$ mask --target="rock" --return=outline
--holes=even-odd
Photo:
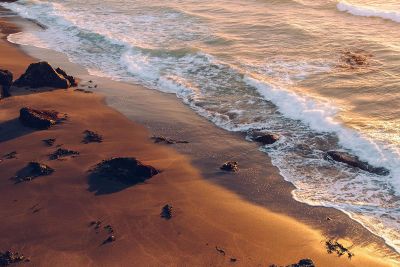
[[[127,185],[131,185],[143,182],[148,179],[160,173],[160,171],[151,166],[143,164],[135,158],[128,157],[126,158],[112,158],[108,160],[105,160],[98,164],[97,165],[93,172],[94,174],[107,178],[111,180],[115,180],[119,182]]]
[[[82,142],[86,144],[94,142],[101,143],[103,140],[102,136],[94,131],[87,130],[83,132],[85,135],[85,136]]]
[[[114,231],[111,225],[107,225],[103,228],[110,234],[113,234],[114,232]]]
[[[290,267],[315,267],[315,266],[314,262],[310,259],[301,259],[298,263],[287,266]]]
[[[329,254],[335,253],[339,257],[340,257],[346,254],[350,260],[354,255],[354,253],[353,253],[349,250],[350,249],[343,246],[343,245],[336,241],[331,240],[327,240],[325,243],[325,245],[326,249]]]
[[[48,62],[39,62],[30,64],[25,73],[21,75],[21,77],[17,79],[14,83],[15,86],[22,87],[29,87],[33,88],[44,87],[49,87],[62,88],[66,89],[72,86],[76,83],[73,77],[65,74],[65,72],[60,69],[58,70],[62,73],[58,73]]]
[[[220,249],[217,245],[215,248],[217,252],[224,256],[226,255],[225,250],[221,248]]]
[[[104,244],[110,243],[116,241],[116,237],[113,235],[109,236],[103,243]]]
[[[17,252],[7,251],[3,252],[0,252],[0,266],[7,266],[12,264],[19,263],[25,261],[29,261],[29,260],[25,258],[26,257],[22,255]]]
[[[162,136],[153,136],[152,138],[154,141],[154,143],[161,143],[170,144],[185,143],[185,144],[190,142],[186,141],[182,141],[176,140]]]
[[[8,153],[3,156],[3,158],[8,159],[12,159],[16,158],[17,152],[15,151],[11,151],[13,152]]]
[[[219,168],[222,170],[226,171],[237,172],[239,170],[238,166],[238,162],[232,161],[230,161],[225,163]]]
[[[274,143],[278,141],[280,137],[279,135],[270,133],[256,132],[251,132],[250,135],[250,137],[253,141],[258,142],[264,145],[269,145]]]
[[[348,67],[353,68],[365,66],[369,64],[369,60],[372,56],[372,55],[363,50],[359,50],[355,51],[347,51],[342,54],[341,61]]]
[[[30,162],[26,167],[19,171],[16,177],[15,178],[17,183],[25,181],[30,181],[38,177],[42,176],[46,176],[52,174],[55,170],[48,166],[47,165],[36,162]]]
[[[237,259],[235,258],[230,258],[230,262],[237,262]]]
[[[53,146],[56,140],[55,138],[49,138],[51,139],[47,139],[41,140],[48,146]]]
[[[61,68],[57,68],[56,71],[59,74],[69,81],[71,87],[76,87],[78,85],[74,77],[69,75],[63,70]]]
[[[9,90],[12,84],[13,80],[13,75],[10,71],[6,70],[0,70],[0,84],[2,88],[1,93],[1,97],[3,98],[11,96]]]
[[[25,107],[20,110],[20,114],[19,119],[23,125],[33,128],[38,129],[47,129],[65,119],[65,117],[60,116],[59,112],[55,111],[43,110],[38,110],[27,107]]]
[[[338,162],[344,163],[350,166],[372,173],[379,175],[387,175],[391,172],[389,170],[383,167],[376,167],[372,166],[368,163],[360,160],[357,156],[352,155],[346,152],[338,151],[328,151],[326,157],[326,158],[331,159]]]
[[[51,160],[55,160],[60,158],[70,156],[79,155],[80,153],[76,151],[60,148],[53,153],[49,155],[49,159]]]
[[[89,93],[87,94],[92,93],[94,92],[87,90],[79,88],[74,90],[75,91],[85,93]]]
[[[172,206],[168,204],[167,204],[162,208],[160,216],[163,218],[167,219],[168,220],[172,218]]]

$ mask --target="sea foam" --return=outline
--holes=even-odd
[[[370,17],[377,17],[393,21],[399,23],[400,23],[400,11],[391,11],[375,9],[370,7],[355,5],[349,3],[345,1],[340,1],[337,5],[338,10],[352,14],[352,15]]]

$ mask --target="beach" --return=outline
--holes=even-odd
[[[12,71],[15,79],[22,74],[30,63],[46,59],[55,67],[59,66],[80,79],[78,87],[96,93],[87,93],[71,89],[43,88],[32,90],[12,88],[12,97],[0,100],[0,152],[6,154],[16,150],[16,158],[4,159],[0,164],[0,215],[3,219],[0,228],[1,236],[0,251],[15,250],[29,258],[28,266],[223,266],[229,265],[246,266],[285,266],[310,257],[317,266],[398,266],[398,255],[384,243],[383,239],[374,235],[344,213],[335,209],[308,205],[295,201],[291,193],[295,188],[282,177],[267,155],[259,151],[257,144],[245,140],[243,134],[225,131],[199,116],[173,96],[132,84],[124,83],[89,75],[83,68],[71,63],[64,57],[53,52],[19,47],[6,41],[6,35],[21,30],[16,25],[30,24],[17,17],[1,21],[2,35],[0,53],[3,58],[0,68]],[[90,179],[90,171],[101,161],[114,157],[133,157],[162,171],[145,182],[104,194]],[[37,131],[24,127],[18,120],[19,110],[23,107],[58,111],[68,115],[67,120],[46,130]],[[31,181],[15,184],[11,178],[30,161],[40,161],[55,169],[54,173]],[[354,255],[351,259],[327,252],[326,245],[327,240],[335,240],[349,248]],[[80,152],[78,156],[50,161],[49,156],[58,146]],[[81,143],[86,130],[98,132],[103,136],[103,143]],[[224,172],[219,169],[225,161],[238,161],[240,170],[236,173]],[[151,136],[164,136],[189,143],[155,144]],[[173,216],[168,221],[160,217],[161,208],[166,204],[173,205]],[[103,243],[109,236],[105,225],[111,225],[116,239],[110,243]],[[56,138],[54,146],[47,146],[42,140]],[[90,223],[94,221],[102,224],[97,230]]]

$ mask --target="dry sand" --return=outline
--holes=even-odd
[[[192,164],[193,159],[168,146],[153,144],[148,131],[142,126],[134,123],[116,111],[106,106],[103,98],[95,94],[86,94],[71,90],[60,90],[35,92],[21,89],[14,92],[14,96],[0,101],[0,156],[17,150],[17,159],[4,159],[0,166],[0,251],[11,249],[22,253],[31,259],[30,266],[223,266],[227,265],[248,266],[268,266],[273,263],[283,265],[294,263],[303,258],[310,258],[319,266],[396,266],[373,246],[355,246],[351,248],[355,255],[352,260],[327,253],[324,244],[326,237],[323,232],[286,215],[276,213],[260,205],[256,205],[234,192],[207,179],[205,172],[221,173],[217,168],[205,171]],[[89,189],[88,170],[102,160],[115,156],[131,156],[164,171],[146,182],[107,194],[97,194]],[[68,120],[47,130],[35,131],[24,127],[17,121],[19,109],[25,106],[43,109],[53,109],[68,114]],[[33,59],[25,55],[15,47],[2,40],[0,44],[0,54],[4,57],[0,67],[20,74]],[[10,178],[31,160],[42,161],[56,170],[52,175],[38,178],[32,181],[16,184]],[[74,158],[50,161],[47,156],[54,151],[56,145],[79,151],[80,155]],[[104,136],[104,143],[82,144],[83,130],[95,130]],[[174,215],[170,221],[160,218],[161,208],[167,203],[173,205]],[[116,241],[108,244],[101,244],[109,235],[103,226],[111,224],[115,231]],[[46,146],[41,140],[49,138],[58,139],[53,147]],[[96,219],[104,223],[97,231],[88,225]],[[340,241],[348,246],[352,240]],[[225,255],[217,251],[216,247],[225,251]],[[225,182],[235,175],[226,175]]]

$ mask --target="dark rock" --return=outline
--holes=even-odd
[[[127,185],[131,185],[143,182],[148,179],[161,172],[152,166],[144,165],[141,162],[134,158],[114,158],[103,161],[97,165],[93,172],[96,175],[107,178],[111,180],[115,180],[119,182]]]
[[[56,140],[55,138],[49,138],[51,139],[47,139],[41,140],[48,146],[53,146]]]
[[[12,159],[16,158],[17,152],[15,151],[11,151],[13,152],[8,153],[3,156],[3,158],[8,159]]]
[[[225,163],[219,168],[222,170],[226,171],[237,172],[239,169],[238,164],[239,163],[234,161],[230,161]]]
[[[114,231],[111,225],[107,225],[103,228],[110,234],[113,234],[114,232]]]
[[[109,236],[103,243],[104,244],[110,243],[116,241],[116,237],[113,235]]]
[[[163,218],[167,219],[168,220],[172,218],[172,206],[168,204],[167,204],[162,208],[160,216]]]
[[[103,137],[99,134],[93,131],[87,130],[83,132],[85,135],[85,136],[82,142],[86,144],[94,142],[101,143],[103,141]]]
[[[301,259],[298,263],[287,266],[290,267],[315,267],[315,266],[314,262],[310,259]]]
[[[154,140],[154,143],[159,143],[172,144],[176,144],[181,143],[186,144],[190,142],[186,141],[182,141],[176,140],[162,136],[155,136],[151,138]]]
[[[46,176],[52,174],[55,170],[48,166],[47,165],[36,162],[30,162],[26,167],[19,171],[16,177],[15,178],[17,183],[25,181],[30,181],[38,177],[42,176]]]
[[[236,262],[238,260],[235,258],[230,258],[230,262]]]
[[[389,170],[383,167],[376,167],[372,166],[368,163],[360,160],[357,156],[352,155],[346,152],[336,151],[328,151],[326,157],[328,159],[347,164],[347,165],[372,173],[379,175],[387,175],[391,172]]]
[[[77,155],[81,154],[80,153],[76,151],[60,148],[53,153],[49,155],[49,159],[51,160],[55,160],[60,158],[65,157]]]
[[[35,88],[42,87],[49,87],[62,88],[67,89],[72,85],[68,77],[71,77],[66,74],[67,78],[62,74],[58,73],[48,62],[39,62],[30,64],[25,73],[21,75],[21,77],[17,79],[14,83],[15,86],[22,87],[22,86]]]
[[[23,125],[33,128],[38,129],[47,129],[65,119],[65,116],[60,116],[60,113],[56,111],[42,110],[38,110],[27,107],[25,107],[20,110],[20,115],[19,119]]]
[[[69,75],[63,70],[61,68],[57,68],[56,71],[59,74],[69,81],[71,87],[76,87],[77,85],[77,83],[74,77]]]
[[[0,266],[7,266],[13,264],[19,263],[25,261],[30,261],[23,256],[24,255],[17,253],[19,252],[6,251],[4,252],[0,252]]]
[[[280,137],[279,136],[279,135],[269,133],[257,132],[251,132],[250,135],[251,139],[256,142],[258,142],[264,145],[269,145],[274,143],[278,141]]]
[[[12,84],[13,80],[13,75],[10,71],[6,70],[0,70],[0,85],[2,88],[1,92],[1,96],[2,98],[11,96],[9,90]]]
[[[94,93],[91,91],[79,88],[74,90],[75,91],[85,93]]]

